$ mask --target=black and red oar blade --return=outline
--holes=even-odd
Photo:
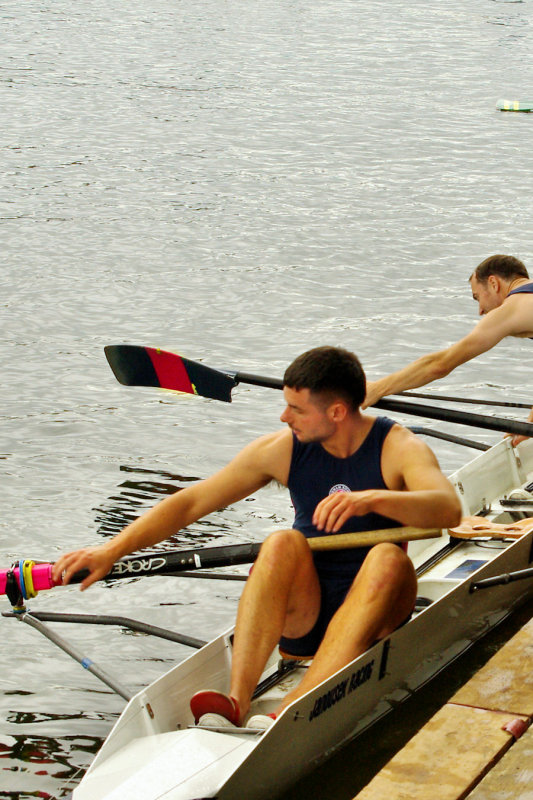
[[[215,369],[185,358],[177,354],[155,348],[125,344],[105,346],[104,350],[110,366],[118,381],[124,385],[157,387],[180,392],[198,395],[231,403],[231,391],[238,383],[233,372],[227,372]]]

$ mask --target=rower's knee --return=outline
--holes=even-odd
[[[389,571],[390,570],[394,571],[406,568],[411,562],[404,550],[396,544],[390,543],[380,543],[371,548],[365,559],[365,565],[368,561],[369,566],[376,566],[383,570]]]
[[[307,558],[311,557],[311,553],[308,542],[302,533],[294,529],[282,529],[274,532],[267,537],[262,545],[258,559],[264,562],[271,562],[278,567],[282,563],[299,563],[302,558]]]
[[[395,544],[389,543],[380,543],[372,548],[367,555],[358,576],[365,585],[367,596],[371,599],[386,590],[390,591],[394,586],[416,599],[416,574],[412,563],[406,552]]]

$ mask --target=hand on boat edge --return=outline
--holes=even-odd
[[[514,434],[510,433],[505,433],[503,438],[511,438],[511,443],[513,447],[515,447],[522,442],[527,441],[530,437],[523,435]]]

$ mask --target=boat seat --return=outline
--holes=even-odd
[[[434,601],[429,598],[420,596],[416,598],[414,609],[414,613],[418,613],[420,612],[432,604]]]
[[[285,652],[279,647],[279,653],[283,661],[290,662],[298,662],[298,663],[307,661],[311,661],[315,656],[303,656],[291,654]]]

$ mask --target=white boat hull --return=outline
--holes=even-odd
[[[203,798],[262,800],[274,796],[408,697],[533,594],[533,579],[470,593],[470,581],[525,568],[531,563],[533,533],[495,550],[464,540],[420,576],[418,594],[434,602],[409,622],[287,708],[265,734],[226,733],[195,729],[189,707],[190,696],[200,687],[228,691],[231,662],[231,631],[223,634],[142,691],[130,701],[74,795],[74,800],[192,800]],[[520,464],[508,442],[503,442],[452,476],[461,496],[465,515],[476,513],[481,507],[530,480],[533,469],[533,442],[527,444]],[[301,677],[300,667],[254,701],[253,713],[268,713]],[[418,567],[443,549],[443,541],[419,543],[413,559]],[[264,675],[277,671],[278,654],[273,653]]]

